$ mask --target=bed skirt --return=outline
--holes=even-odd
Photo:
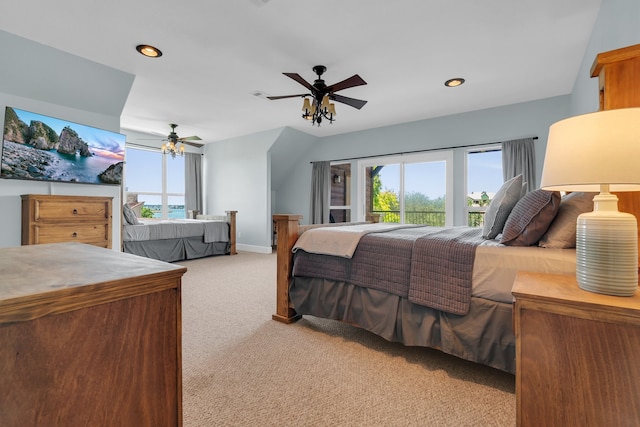
[[[372,332],[390,341],[403,343],[408,346],[418,346],[434,348],[463,359],[487,365],[506,372],[515,373],[515,338],[512,325],[512,304],[497,302],[477,297],[472,297],[469,312],[465,315],[454,315],[412,303],[404,298],[378,290],[319,278],[294,277],[290,286],[289,297],[298,314],[343,321]]]
[[[124,252],[167,262],[172,262],[184,260],[200,258],[215,255],[224,255],[230,253],[230,242],[217,242],[207,243],[203,242],[202,236],[180,238],[159,240],[133,241],[127,241],[123,242],[123,248]]]

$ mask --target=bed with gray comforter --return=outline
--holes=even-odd
[[[230,232],[230,225],[228,221],[217,220],[175,219],[173,220],[139,220],[140,224],[123,226],[123,250],[128,253],[169,262],[199,258],[207,256],[229,254],[231,245]]]
[[[431,347],[456,356],[508,372],[515,373],[515,339],[512,328],[512,298],[510,291],[516,272],[520,269],[545,272],[551,266],[558,271],[572,271],[575,267],[575,255],[566,251],[532,247],[507,247],[493,240],[483,240],[480,228],[462,227],[436,227],[410,226],[364,232],[344,233],[351,227],[328,229],[317,228],[303,232],[293,247],[293,262],[288,296],[292,309],[298,314],[339,320],[362,327],[390,341],[397,341],[406,345]]]

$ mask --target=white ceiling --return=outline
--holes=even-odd
[[[22,0],[13,2],[0,13],[0,29],[135,75],[135,80],[121,116],[121,127],[125,129],[167,135],[170,123],[179,123],[179,136],[198,135],[209,142],[286,126],[319,136],[325,136],[561,95],[570,94],[602,0],[326,0],[314,2],[307,0]],[[337,103],[337,122],[314,128],[300,117],[301,99],[295,98],[272,101],[252,94],[281,95],[304,93],[306,89],[281,73],[297,73],[311,83],[316,78],[311,68],[319,63],[328,67],[323,79],[330,85],[358,73],[368,84],[338,92],[345,96],[369,101],[361,110]],[[165,53],[158,59],[145,58],[134,50],[137,44],[153,44]],[[457,88],[446,88],[443,83],[451,77],[464,77],[467,83]]]

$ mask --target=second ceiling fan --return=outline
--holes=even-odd
[[[307,120],[311,120],[313,125],[320,125],[324,118],[330,122],[334,122],[336,113],[334,104],[329,101],[339,102],[360,109],[367,103],[367,101],[347,97],[334,93],[348,88],[367,84],[360,76],[356,74],[340,82],[327,86],[322,78],[322,74],[326,71],[326,67],[322,65],[317,65],[312,68],[318,77],[313,84],[309,83],[296,73],[282,73],[285,75],[298,82],[310,91],[310,93],[280,96],[267,96],[268,99],[273,100],[296,97],[304,97],[303,112],[302,117]]]

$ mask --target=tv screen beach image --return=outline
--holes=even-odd
[[[66,182],[120,185],[122,181],[126,135],[10,107],[6,107],[4,124],[0,178]]]

